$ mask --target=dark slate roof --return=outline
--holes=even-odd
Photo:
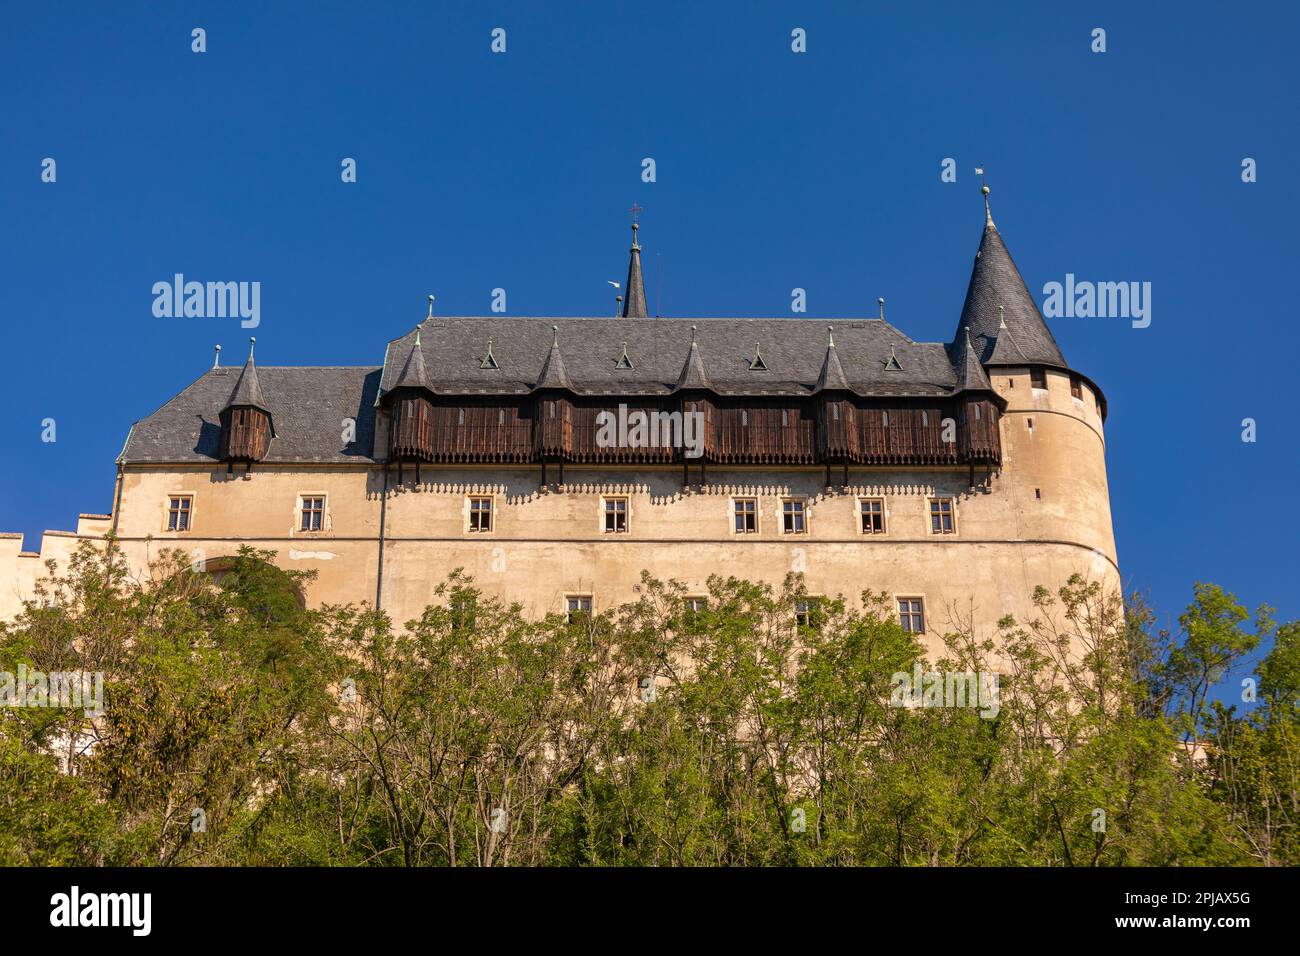
[[[841,390],[848,391],[852,390],[839,360],[833,337],[833,330],[828,328],[828,343],[821,370],[814,386],[815,391],[832,390]]]
[[[572,389],[571,383],[567,375],[559,345],[557,326],[552,326],[552,341],[536,384],[536,388],[553,388]],[[490,371],[500,371],[500,362],[498,368]]]
[[[986,222],[971,276],[964,305],[953,342],[958,342],[965,327],[969,326],[979,358],[985,364],[1040,364],[1068,369],[1068,365],[990,217]],[[1001,343],[999,305],[1013,343]]]
[[[970,334],[969,328],[959,331],[958,339],[949,348],[950,359],[956,371],[959,387],[963,390],[992,390],[992,385],[976,353]]]
[[[826,353],[821,324],[799,319],[677,319],[521,318],[493,317],[434,317],[421,323],[423,356],[433,391],[444,394],[527,394],[548,378],[554,384],[557,364],[573,392],[592,395],[666,395],[677,389],[696,325],[701,372],[718,394],[808,396],[815,391]],[[851,391],[867,397],[944,396],[958,390],[957,378],[944,344],[915,342],[881,319],[837,321],[835,328],[837,358]],[[381,394],[394,388],[400,369],[398,362],[408,354],[416,334],[412,331],[389,344]],[[488,338],[492,338],[498,369],[480,369],[481,359]],[[767,370],[750,371],[756,342],[761,350]],[[624,341],[634,369],[617,369]],[[892,346],[902,368],[898,371],[885,370]],[[552,350],[552,326],[558,327],[558,348]]]
[[[245,406],[250,406],[266,412],[270,415],[271,411],[262,390],[257,370],[251,355],[242,369],[226,403],[222,408],[231,408]]]
[[[373,409],[382,369],[375,367],[261,367],[257,375],[267,403],[274,409],[276,429],[265,462],[368,462],[372,460],[373,432]],[[212,463],[217,461],[221,414],[240,369],[220,368],[208,371],[162,407],[133,426],[119,460],[125,463]],[[343,421],[350,418],[356,421],[356,437],[352,442],[342,442]]]
[[[697,328],[693,324],[691,342],[687,357],[676,385],[677,390],[690,389],[711,389],[711,385],[697,343]]]
[[[643,318],[648,317],[640,254],[641,248],[637,241],[636,231],[638,227],[633,223],[633,242],[630,252],[630,258],[626,283],[623,318]]]
[[[429,389],[430,385],[423,356],[423,349],[416,347],[419,337],[418,332],[411,344],[401,370],[392,387],[397,388],[418,388]]]

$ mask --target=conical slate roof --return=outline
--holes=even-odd
[[[960,331],[957,341],[950,347],[949,353],[957,376],[958,390],[992,390],[992,385],[980,361],[971,338],[969,328]]]
[[[648,318],[640,255],[641,249],[637,240],[638,224],[632,223],[633,241],[630,252],[630,258],[626,283],[626,294],[622,314],[623,318]]]
[[[419,327],[417,325],[415,338],[397,379],[393,383],[392,388],[421,388],[432,392],[429,381],[424,360]]]
[[[711,385],[703,364],[698,347],[696,335],[696,328],[692,326],[692,338],[686,361],[677,382],[676,388],[680,390],[685,389],[710,389]]]
[[[832,328],[828,326],[828,343],[826,352],[820,372],[814,387],[814,391],[835,390],[852,391],[841,364],[835,347]]]
[[[977,354],[985,365],[1014,364],[1041,364],[1068,369],[1066,361],[1049,329],[990,216],[987,217],[953,344],[959,344],[965,328],[969,327]],[[1015,348],[999,340],[1009,332]],[[1007,330],[1000,329],[1000,306]]]
[[[562,388],[572,390],[572,386],[568,378],[558,344],[558,326],[552,325],[553,337],[552,344],[544,364],[536,388]]]
[[[262,390],[254,361],[252,344],[256,340],[251,340],[249,356],[240,374],[225,406],[226,409],[237,407],[252,407],[263,411],[270,415],[270,411]]]

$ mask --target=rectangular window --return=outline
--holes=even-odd
[[[190,531],[192,500],[189,496],[177,496],[169,498],[169,503],[167,527],[167,531]]]
[[[755,498],[739,498],[734,500],[734,525],[736,533],[748,534],[757,532],[757,504]]]
[[[883,499],[877,498],[860,499],[861,523],[861,529],[864,534],[883,534],[885,530],[885,520],[883,508]]]
[[[492,531],[493,513],[492,506],[494,500],[490,497],[470,497],[469,502],[469,532],[474,533],[486,533]]]
[[[923,601],[921,598],[900,598],[898,602],[900,624],[906,632],[917,634],[925,633]]]
[[[953,506],[953,500],[949,498],[930,499],[931,532],[937,534],[951,534],[955,532]]]
[[[301,514],[300,531],[319,531],[323,529],[325,508],[325,497],[309,497],[303,496],[301,500]]]
[[[1081,381],[1076,377],[1071,377],[1071,394],[1072,398],[1082,401],[1082,392]]]
[[[688,631],[698,625],[701,616],[707,609],[707,597],[687,597],[684,601],[684,623]]]
[[[782,503],[783,523],[783,534],[802,534],[806,533],[805,510],[805,502],[801,499],[784,499]]]
[[[798,627],[815,629],[820,627],[819,603],[816,599],[811,598],[796,602],[795,609],[796,623]]]
[[[592,609],[592,597],[588,595],[573,595],[566,598],[567,619],[571,623],[583,616],[590,617]]]
[[[628,529],[628,498],[604,498],[604,533],[626,533]]]
[[[1033,368],[1030,370],[1031,388],[1043,389],[1047,389],[1046,373],[1044,369],[1038,368]]]

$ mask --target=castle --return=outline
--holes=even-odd
[[[1076,571],[1115,587],[1119,582],[1105,468],[1105,396],[1088,376],[1068,365],[992,221],[985,189],[985,221],[965,300],[950,343],[913,342],[881,318],[821,322],[804,319],[649,318],[635,223],[621,316],[600,318],[442,317],[433,314],[388,344],[380,367],[258,367],[251,352],[242,368],[215,366],[132,428],[119,457],[111,514],[82,514],[76,532],[46,532],[39,553],[21,551],[21,536],[0,536],[0,618],[14,615],[51,558],[63,564],[79,541],[115,533],[133,570],[143,569],[162,548],[180,548],[213,573],[243,544],[274,551],[282,567],[317,571],[305,601],[377,603],[400,624],[418,615],[448,571],[461,566],[485,590],[522,603],[527,613],[598,611],[636,598],[641,570],[680,581],[703,601],[710,574],[779,582],[791,571],[802,572],[811,596],[887,591],[905,628],[930,637],[966,617],[987,634],[1005,614],[1027,617],[1034,585],[1057,586]],[[645,423],[662,424],[664,441],[646,442]]]

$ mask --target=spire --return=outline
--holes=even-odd
[[[976,352],[967,326],[959,335],[957,340],[949,347],[948,354],[957,376],[958,391],[981,390],[992,390],[992,386]]]
[[[254,407],[271,414],[263,394],[254,360],[253,349],[255,338],[250,337],[250,349],[248,359],[242,369],[225,407],[230,408],[240,406]]]
[[[535,388],[562,388],[572,390],[572,386],[568,380],[558,343],[558,326],[552,325],[553,341]]]
[[[634,218],[641,209],[634,201],[632,209],[633,217],[632,227],[633,235],[623,306],[622,317],[647,318],[647,311],[640,254],[641,250],[638,240],[638,224]]]
[[[1014,364],[1039,364],[1068,368],[1066,361],[993,222],[987,203],[988,188],[984,186],[986,220],[953,344],[958,345],[965,328],[969,327],[975,349],[984,365]]]
[[[417,326],[415,330],[415,338],[401,370],[390,391],[403,387],[420,388],[433,392],[428,380],[421,342],[421,327]],[[432,295],[429,301],[432,307]]]
[[[822,367],[815,386],[815,391],[834,390],[852,391],[837,354],[833,337],[833,326],[828,326],[828,344]]]
[[[710,389],[711,385],[703,364],[697,342],[697,326],[691,325],[692,338],[687,357],[675,387],[679,390],[688,389]]]

